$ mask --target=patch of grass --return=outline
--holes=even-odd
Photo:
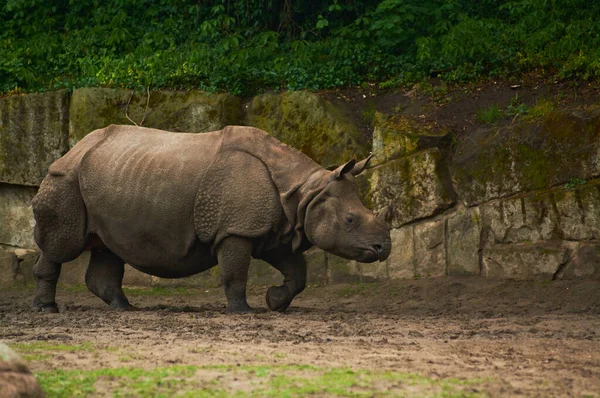
[[[45,354],[29,354],[25,355],[22,355],[22,358],[26,361],[28,362],[41,361],[47,360],[49,357],[49,355]]]
[[[192,295],[198,293],[194,290],[189,288],[183,287],[156,287],[148,288],[144,287],[138,288],[128,288],[126,287],[122,289],[126,295],[137,296],[165,296],[188,295]]]
[[[375,118],[375,113],[376,115],[377,110],[373,101],[369,100],[366,105],[364,109],[360,112],[364,120],[368,123],[372,125]]]
[[[359,283],[354,284],[350,284],[341,288],[337,290],[336,294],[341,297],[350,297],[364,292],[369,289],[371,289],[378,284],[374,283]]]
[[[9,346],[19,353],[25,355],[29,355],[33,354],[38,355],[42,351],[48,352],[57,351],[66,351],[70,352],[83,351],[90,352],[95,351],[95,347],[90,343],[85,342],[85,343],[73,345],[59,344],[55,344],[47,342],[39,341],[24,343],[18,343],[12,344]]]
[[[477,122],[483,124],[493,124],[504,118],[504,114],[502,110],[496,105],[492,105],[489,107],[484,109],[480,109],[477,114]]]
[[[66,290],[68,292],[74,293],[81,292],[85,292],[89,290],[85,284],[75,284],[77,285],[72,285],[65,288],[63,289]]]
[[[198,293],[198,289],[183,287],[177,287],[124,287],[123,290],[125,294],[133,296],[165,296],[186,295],[190,295]],[[61,289],[72,293],[87,292],[89,288],[84,284],[75,284],[77,285],[64,286],[60,286]]]
[[[147,397],[168,397],[172,395],[194,397],[215,396],[220,397],[239,396],[262,397],[268,396],[279,397],[308,396],[306,395],[348,397],[381,395],[465,397],[476,397],[484,395],[471,392],[473,386],[481,384],[485,380],[439,379],[432,379],[421,375],[386,371],[354,370],[346,368],[320,368],[308,365],[252,366],[216,365],[218,366],[176,366],[152,369],[126,368],[102,369],[87,371],[73,370],[69,371],[59,370],[38,373],[37,377],[48,397],[84,397],[99,392],[119,397],[124,396]],[[241,381],[241,383],[228,383],[229,379]],[[220,386],[229,386],[226,391]]]

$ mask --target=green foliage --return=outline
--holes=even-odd
[[[449,81],[462,81],[485,76],[510,76],[535,69],[557,77],[586,80],[600,78],[600,3],[581,0],[484,0],[477,2],[462,0],[354,0],[279,1],[273,0],[105,0],[59,0],[52,2],[40,0],[5,0],[0,7],[0,92],[93,86],[195,88],[239,94],[251,94],[268,89],[318,89],[359,85],[365,82],[379,82],[382,88],[416,81],[433,73]]]
[[[528,109],[526,105],[522,103],[519,99],[518,94],[516,94],[511,100],[507,108],[507,114],[514,117],[526,114],[528,113]]]
[[[575,178],[569,178],[565,186],[566,189],[570,189],[575,188],[581,185],[583,185],[587,183],[587,180],[583,179]]]

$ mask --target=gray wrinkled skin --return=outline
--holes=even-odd
[[[110,126],[89,134],[64,156],[52,164],[32,204],[36,221],[35,239],[42,252],[34,271],[37,283],[34,307],[47,312],[56,312],[55,291],[62,263],[74,259],[87,249],[93,251],[86,276],[87,288],[115,309],[132,309],[121,288],[125,261],[144,273],[166,278],[178,278],[200,273],[219,263],[229,311],[235,312],[251,310],[246,301],[247,274],[251,257],[265,260],[283,274],[285,284],[268,289],[266,300],[269,309],[283,311],[306,285],[306,265],[302,253],[313,245],[340,256],[363,262],[383,261],[391,251],[389,227],[363,206],[358,197],[354,177],[366,167],[368,159],[358,163],[351,161],[333,171],[325,170],[302,153],[281,143],[261,130],[249,127],[231,126],[219,131],[201,134],[171,133],[153,129],[129,126]]]

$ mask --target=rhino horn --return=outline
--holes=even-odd
[[[353,168],[350,172],[353,176],[357,176],[358,175],[368,166],[369,162],[374,155],[370,154],[367,158],[355,164]]]

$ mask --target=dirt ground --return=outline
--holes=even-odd
[[[225,313],[225,299],[221,290],[162,289],[128,290],[130,301],[142,310],[135,312],[112,312],[90,292],[62,288],[57,295],[61,314],[35,314],[28,308],[34,291],[28,289],[16,289],[0,292],[0,339],[24,354],[23,347],[40,342],[94,347],[94,350],[48,351],[45,355],[25,356],[35,373],[63,370],[83,370],[128,367],[147,369],[180,365],[212,366],[274,366],[284,370],[290,366],[309,365],[324,369],[347,368],[356,371],[381,372],[385,371],[419,375],[433,381],[456,380],[466,382],[449,396],[600,396],[600,282],[525,282],[443,278],[436,279],[363,284],[338,285],[306,289],[285,314],[268,312],[264,303],[265,289],[251,288],[249,303],[258,310],[255,314],[231,315]],[[417,396],[446,396],[428,384],[399,383],[372,384],[368,395]],[[219,380],[228,391],[240,393],[256,374],[251,372]],[[97,383],[91,395],[112,396],[110,384]],[[345,395],[344,391],[335,393],[321,395]]]

